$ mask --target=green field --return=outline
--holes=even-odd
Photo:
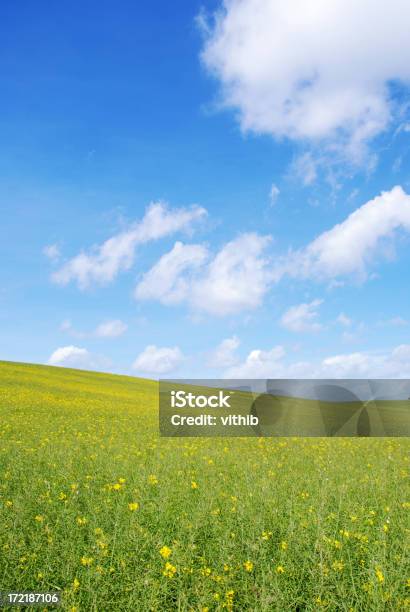
[[[408,548],[410,500],[408,482],[409,440],[405,438],[158,438],[157,384],[152,381],[64,369],[0,362],[0,513],[0,590],[62,591],[64,610],[128,611],[213,610],[285,611],[320,610],[398,611],[410,606]]]

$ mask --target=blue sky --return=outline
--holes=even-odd
[[[410,16],[405,2],[393,0],[387,17],[367,0],[360,7],[337,0],[331,8],[316,0],[313,13],[295,21],[294,1],[285,7],[276,0],[151,4],[73,1],[69,8],[42,2],[19,4],[6,0],[0,7],[0,187],[2,264],[0,270],[0,359],[90,368],[144,376],[250,377],[313,376],[410,376],[410,292],[407,273],[410,267],[409,85],[410,47],[404,26]],[[340,43],[349,32],[349,52]],[[335,23],[338,31],[331,40],[327,34]],[[393,35],[380,41],[386,26]]]

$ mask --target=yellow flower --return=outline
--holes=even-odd
[[[128,504],[128,506],[129,510],[133,512],[137,510],[138,510],[139,506],[140,505],[136,502],[132,502]]]
[[[82,526],[86,524],[87,523],[87,519],[84,517],[77,517],[77,519],[76,520],[78,525]]]
[[[159,552],[161,556],[165,559],[167,559],[171,556],[172,552],[172,551],[168,546],[164,545],[160,550]]]
[[[119,478],[118,481],[120,484],[125,484],[126,480],[123,478]]]
[[[283,574],[285,571],[284,567],[280,565],[279,564],[276,568],[276,573],[281,574]]]
[[[35,518],[36,521],[42,523],[44,520],[44,516],[40,515],[36,515]]]
[[[244,567],[247,572],[252,572],[254,565],[251,561],[248,560],[243,563]]]
[[[261,536],[263,540],[267,541],[268,540],[272,537],[272,532],[270,531],[263,531]]]
[[[95,536],[96,535],[101,535],[103,534],[103,530],[102,529],[97,527],[97,528],[94,529]]]
[[[171,563],[167,562],[165,565],[163,572],[162,572],[165,577],[169,578],[173,578],[177,570],[175,566],[174,567]]]
[[[282,541],[280,544],[280,548],[284,551],[287,550],[288,546],[287,542],[286,541]]]
[[[10,500],[6,500],[5,504],[7,508],[8,507],[9,508],[13,506],[13,502]]]
[[[122,487],[123,486],[119,483],[115,483],[112,488],[114,489],[112,490],[119,491]]]
[[[384,583],[385,579],[383,573],[380,568],[376,568],[375,573],[376,573],[376,577],[379,583],[382,584]]]
[[[81,558],[81,564],[84,566],[89,566],[93,563],[93,559],[92,557],[88,557],[84,556],[82,557]]]
[[[340,561],[334,561],[332,565],[332,568],[336,571],[342,571],[344,568],[344,563]]]
[[[192,481],[191,484],[191,488],[194,489],[198,489],[198,484],[194,481]]]
[[[59,497],[60,501],[61,499],[62,501],[67,499],[67,496],[64,492],[60,492]]]
[[[73,589],[76,590],[79,588],[80,584],[79,580],[76,577],[73,582]]]
[[[44,578],[44,574],[42,572],[38,572],[37,575],[37,579],[42,580]]]
[[[148,481],[150,485],[156,485],[158,484],[158,480],[156,476],[151,474],[151,475],[148,476]]]

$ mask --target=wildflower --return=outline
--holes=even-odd
[[[77,517],[77,519],[76,520],[78,525],[82,526],[86,524],[87,523],[87,519],[84,517]]]
[[[73,590],[77,590],[79,588],[80,584],[79,580],[76,577],[73,582]]]
[[[122,486],[120,483],[115,483],[112,488],[113,488],[113,490],[117,491],[121,490]]]
[[[282,565],[278,565],[276,568],[276,573],[281,574],[283,574],[285,571],[284,567]]]
[[[344,563],[341,561],[334,561],[332,565],[332,568],[336,571],[343,571],[344,567]]]
[[[165,565],[163,572],[162,572],[165,577],[169,578],[173,578],[177,570],[175,566],[174,566],[169,562],[168,561]]]
[[[59,497],[60,500],[63,501],[67,499],[67,495],[63,492],[60,492]]]
[[[156,476],[151,474],[151,475],[148,476],[148,480],[149,484],[153,486],[158,484],[158,480]]]
[[[13,502],[10,500],[6,500],[5,504],[7,508],[8,507],[9,508],[13,506]]]
[[[40,523],[42,523],[44,520],[44,516],[40,515],[36,515],[35,517],[35,521],[36,521]]]
[[[37,579],[42,580],[44,578],[44,574],[42,572],[38,572],[37,575]]]
[[[382,584],[383,584],[385,580],[384,575],[380,568],[376,568],[375,573],[376,573],[376,577],[379,583]]]
[[[191,482],[191,487],[193,490],[198,489],[198,484],[194,481]]]
[[[287,551],[288,545],[286,541],[282,541],[280,544],[280,546],[281,550],[285,551],[286,549]]]
[[[93,563],[93,559],[92,557],[88,557],[84,556],[82,557],[81,558],[81,564],[86,567],[91,565]]]
[[[263,531],[261,536],[263,540],[267,541],[268,540],[272,537],[272,532],[270,531]]]
[[[129,510],[133,512],[137,510],[138,510],[139,506],[140,505],[136,502],[132,502],[128,504],[128,506]]]
[[[120,484],[125,484],[126,482],[127,481],[123,478],[119,478],[118,481]]]
[[[252,572],[254,565],[251,561],[247,560],[248,561],[245,561],[243,565],[244,565],[244,569],[248,572]]]
[[[165,559],[167,559],[171,556],[172,552],[172,551],[168,546],[164,545],[160,550],[159,552],[161,556]]]

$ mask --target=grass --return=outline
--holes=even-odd
[[[124,611],[213,610],[268,611],[326,610],[399,611],[410,605],[408,590],[409,569],[406,557],[410,509],[408,483],[409,440],[405,438],[228,438],[158,438],[157,384],[147,380],[46,367],[0,362],[0,590],[63,591],[63,610]]]

